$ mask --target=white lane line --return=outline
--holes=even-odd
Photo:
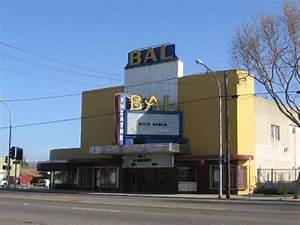
[[[76,207],[72,207],[71,209],[77,210],[92,211],[106,212],[110,212],[114,213],[118,212],[116,213],[124,212],[123,210],[119,210],[107,209],[102,209],[92,208]]]

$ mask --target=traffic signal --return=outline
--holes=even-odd
[[[5,156],[5,161],[4,161],[6,165],[8,162],[8,158],[9,157]]]
[[[11,147],[9,151],[9,158],[14,159],[15,159],[15,154],[16,150],[15,152],[16,148],[17,147]]]
[[[23,149],[21,148],[17,148],[16,155],[15,159],[18,160],[22,160],[23,158]]]

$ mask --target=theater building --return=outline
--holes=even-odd
[[[51,149],[49,161],[38,162],[38,170],[51,172],[51,188],[65,188],[107,192],[152,193],[217,193],[219,181],[219,98],[216,82],[211,73],[184,75],[183,68],[183,63],[176,55],[174,43],[135,50],[128,53],[128,62],[124,70],[125,82],[124,86],[113,87],[84,91],[82,97],[81,147],[72,149]],[[254,94],[254,79],[241,70],[227,70],[214,72],[222,87],[222,97],[223,111],[225,100],[224,95],[225,79],[227,84],[228,126],[228,149],[230,153],[231,173],[231,193],[240,194],[248,193],[249,189],[254,187],[256,179],[256,168],[264,166],[263,154],[257,153],[264,151],[264,147],[258,143],[256,139],[263,140],[261,136],[257,137],[258,122],[262,130],[261,124],[257,118],[265,121],[264,127],[268,130],[267,134],[261,133],[268,139],[271,135],[271,125],[277,122],[276,116],[266,124],[265,117],[260,117],[260,111],[267,103],[276,111],[275,105],[268,100],[257,100]],[[223,129],[223,150],[226,146],[226,129]],[[288,167],[294,153],[291,147],[290,157],[286,160]],[[279,155],[277,160],[282,160],[285,156]],[[225,173],[223,173],[223,183],[225,188]],[[299,167],[299,161],[295,161],[295,166]],[[284,122],[285,126],[289,127],[289,122]],[[223,128],[226,121],[222,119]]]

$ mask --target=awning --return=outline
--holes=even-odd
[[[176,157],[176,161],[192,161],[209,160],[219,160],[219,155],[193,155],[187,154],[189,155],[179,155]],[[230,158],[232,160],[244,161],[248,160],[253,159],[253,155],[238,155],[234,154],[236,155],[231,155]],[[225,157],[225,155],[222,156]]]
[[[98,146],[94,146],[89,149],[90,154],[114,155],[119,155],[138,154],[153,154],[158,153],[156,154],[167,153],[171,154],[180,153],[188,153],[189,149],[187,144],[169,143],[151,143],[147,144],[137,144],[118,146],[119,145]]]
[[[121,158],[119,157],[115,157],[110,159],[88,158],[78,159],[63,160],[59,160],[41,161],[37,163],[37,170],[40,171],[51,171],[70,170],[75,169],[78,167],[83,167],[112,166],[120,166],[121,164]]]

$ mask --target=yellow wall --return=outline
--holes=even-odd
[[[256,168],[256,164],[255,160],[247,160],[241,165],[247,167],[247,189],[242,191],[238,191],[238,194],[241,195],[246,195],[253,192],[256,186],[257,176]]]
[[[215,155],[219,153],[219,101],[216,82],[211,74],[206,74],[202,75],[196,75],[186,76],[178,79],[178,103],[179,110],[183,112],[183,132],[185,137],[189,139],[189,144],[192,154],[207,155]],[[253,93],[254,93],[254,81],[252,77],[247,77],[240,71],[234,70],[226,71],[228,78],[228,95],[240,95],[237,99],[228,98],[230,142],[229,148],[232,155],[242,154],[245,155],[254,155],[255,143],[255,137],[254,133],[255,125],[255,105]],[[81,128],[81,157],[88,157],[88,148],[92,146],[99,146],[115,144],[114,135],[114,99],[115,93],[123,92],[123,87],[114,87],[83,92],[82,103],[82,116],[83,118]],[[216,73],[221,86],[222,96],[224,88],[224,70]],[[223,151],[225,148],[225,128],[224,101],[223,104]]]
[[[190,150],[192,154],[201,155],[219,155],[219,102],[216,82],[211,74],[205,75],[197,75],[184,77],[179,79],[179,110],[183,111],[183,131],[185,136],[189,141]],[[254,79],[241,71],[235,70],[227,71],[228,83],[228,96],[237,95],[237,98],[228,98],[229,124],[229,150],[231,155],[255,155],[255,112]],[[239,161],[242,166],[247,166],[247,189],[243,191],[239,191],[238,194],[248,194],[250,185],[250,193],[254,189],[256,181],[256,164],[255,159],[250,162],[250,174],[249,171],[249,161]],[[216,72],[222,91],[222,95],[224,95],[224,71]],[[225,154],[225,128],[224,101],[223,104],[223,154]]]
[[[192,153],[202,155],[214,155],[219,154],[219,102],[217,85],[215,80],[211,74],[207,74],[203,75],[197,75],[187,76],[179,79],[179,110],[183,112],[183,130],[185,137],[189,139],[189,145]],[[230,135],[230,148],[233,154],[236,154],[237,144],[237,123],[236,119],[237,111],[237,107],[236,100],[228,100]],[[228,95],[235,95],[237,90],[236,81],[237,73],[235,69],[231,71],[226,71],[228,78]],[[220,83],[222,95],[223,95],[224,85],[224,71],[215,72]],[[223,139],[223,150],[225,146],[224,103],[222,99]]]
[[[237,71],[238,77],[237,89],[237,93],[239,96],[236,101],[237,101],[237,114],[236,118],[237,124],[237,132],[238,136],[237,141],[237,154],[244,155],[252,155],[254,158],[251,160],[244,161],[242,165],[247,167],[247,190],[243,191],[239,191],[238,194],[246,194],[253,192],[256,184],[256,172],[255,149],[255,131],[256,127],[255,116],[255,95],[254,97],[255,90],[255,86],[254,79],[246,74],[246,73],[241,71]]]
[[[81,148],[80,157],[91,157],[88,150],[92,146],[102,146],[115,144],[114,129],[114,98],[116,93],[123,92],[123,87],[113,87],[107,88],[83,92],[82,101],[82,116],[83,118],[81,124]],[[108,157],[99,155],[93,157]]]
[[[238,71],[239,81],[237,87],[237,93],[239,96],[237,100],[237,129],[238,135],[237,148],[238,154],[251,155],[255,155],[255,98],[254,93],[255,89],[254,84],[254,79],[241,71]]]

